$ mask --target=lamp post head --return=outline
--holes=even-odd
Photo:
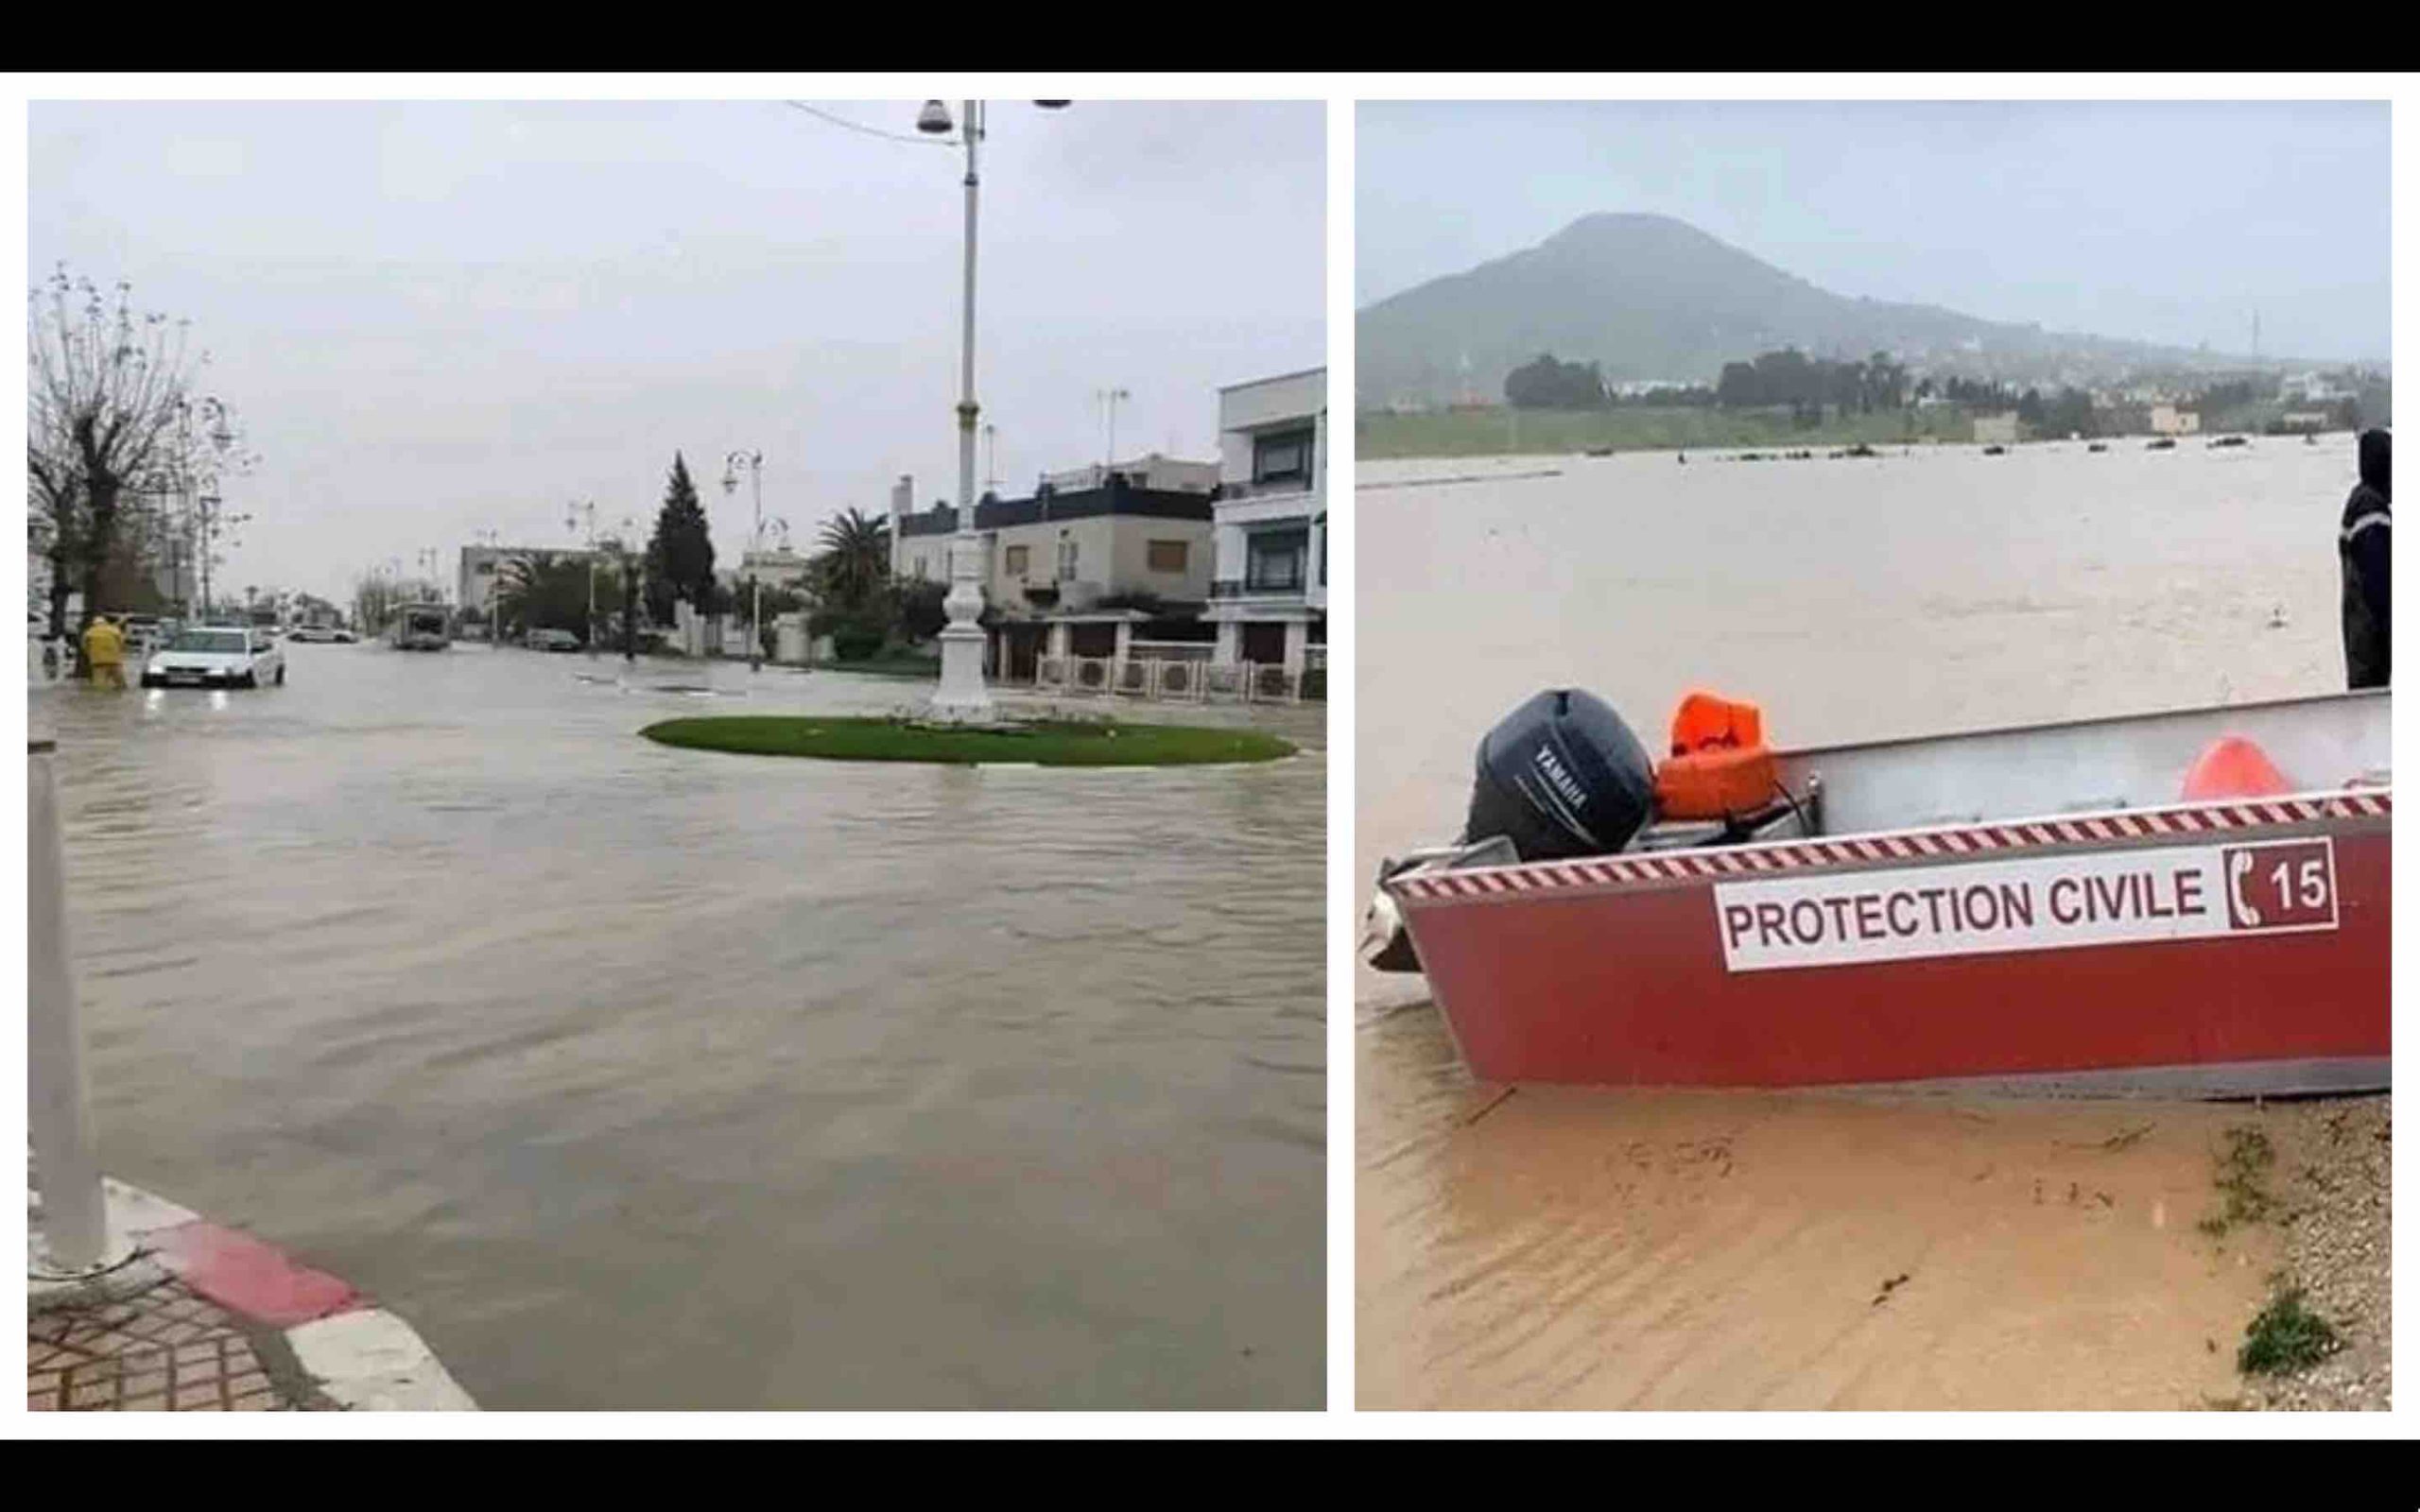
[[[948,109],[940,99],[930,99],[925,103],[920,112],[917,125],[919,130],[930,134],[947,134],[954,127]]]

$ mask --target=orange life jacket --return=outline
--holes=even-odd
[[[2256,744],[2240,737],[2227,736],[2211,743],[2187,771],[2181,797],[2188,800],[2269,797],[2290,792],[2293,788]]]
[[[1776,758],[1764,742],[1760,711],[1755,705],[1729,700],[1706,692],[1692,691],[1683,698],[1672,723],[1672,756],[1657,767],[1654,784],[1658,813],[1666,818],[1714,819],[1754,812],[1770,804],[1781,791]]]

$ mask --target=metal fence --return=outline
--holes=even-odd
[[[1166,701],[1298,702],[1324,700],[1326,675],[1323,664],[1291,672],[1280,663],[1218,663],[1198,658],[1162,659],[1046,656],[1038,659],[1032,685],[1036,690],[1107,697],[1121,696]]]

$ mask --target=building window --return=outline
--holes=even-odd
[[[1297,528],[1288,530],[1266,531],[1249,536],[1247,546],[1246,590],[1253,592],[1297,592],[1304,587],[1308,543],[1308,530]]]
[[[1062,581],[1072,581],[1076,579],[1078,561],[1078,543],[1072,537],[1063,536],[1058,544],[1058,578]]]
[[[1022,577],[1028,571],[1029,548],[1025,545],[1014,545],[1005,548],[1005,573],[1013,577]]]
[[[1152,540],[1147,542],[1147,569],[1155,573],[1182,574],[1187,570],[1188,553],[1188,542],[1182,541]]]
[[[1253,481],[1256,486],[1293,481],[1307,486],[1310,477],[1314,435],[1313,429],[1306,428],[1254,437]]]

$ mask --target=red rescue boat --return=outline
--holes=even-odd
[[[1651,823],[1616,853],[1522,863],[1504,840],[1430,852],[1384,875],[1378,914],[1394,913],[1473,1075],[1491,1081],[1758,1088],[1886,1084],[2068,1093],[2229,1096],[2379,1089],[2389,1086],[2390,696],[2382,691],[1773,753],[1777,802],[1742,823]]]

